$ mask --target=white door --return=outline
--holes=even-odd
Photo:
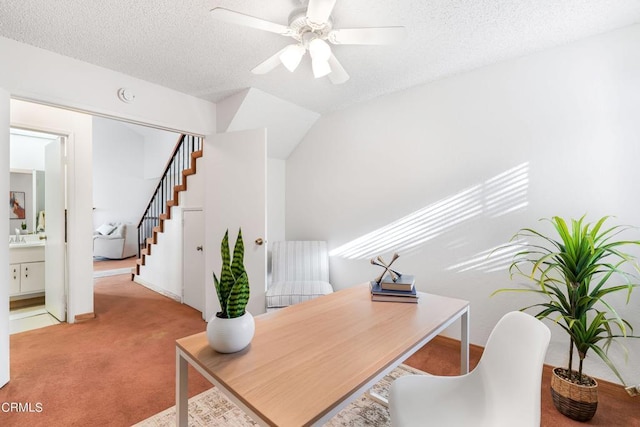
[[[183,215],[183,303],[188,305],[203,313],[204,318],[205,278],[204,235],[204,216],[202,210],[188,210],[184,209]]]
[[[45,247],[45,307],[48,312],[60,321],[66,321],[66,261],[65,222],[65,179],[64,156],[64,138],[60,137],[55,141],[48,143],[45,147],[45,232],[46,236]]]
[[[10,110],[10,103],[9,94],[4,89],[0,88],[0,172],[0,194],[6,194],[10,191],[9,184],[9,178],[10,162],[9,158]],[[9,287],[3,284],[0,288],[0,387],[4,386],[9,380]],[[6,283],[9,277],[9,248],[7,243],[0,246],[0,283]],[[4,214],[0,214],[0,241],[8,242],[9,216]],[[6,208],[1,212],[7,212]]]
[[[204,155],[207,189],[205,193],[205,236],[206,276],[207,284],[205,288],[206,320],[219,311],[219,303],[212,282],[212,273],[220,274],[221,266],[220,244],[227,228],[232,251],[240,226],[242,231],[245,248],[244,262],[250,284],[250,298],[247,310],[254,315],[265,313],[266,252],[266,129],[253,130],[220,134],[214,135],[205,139]]]

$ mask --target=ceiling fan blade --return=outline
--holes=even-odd
[[[402,42],[406,37],[406,31],[405,27],[378,27],[376,28],[365,28],[343,29],[334,30],[329,33],[328,40],[333,44],[368,45],[392,45]]]
[[[269,58],[252,69],[251,72],[254,74],[265,74],[272,70],[282,63],[280,59],[280,55],[288,48],[285,47]]]
[[[309,21],[314,24],[323,24],[327,22],[337,0],[309,0],[306,16]]]
[[[220,7],[211,9],[210,13],[213,18],[226,22],[258,29],[282,35],[287,35],[291,32],[287,26],[275,23],[251,16]]]
[[[328,61],[331,68],[331,72],[328,76],[329,80],[334,84],[341,84],[347,81],[350,77],[335,56],[332,53]]]

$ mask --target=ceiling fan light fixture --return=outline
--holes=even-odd
[[[308,47],[311,56],[314,61],[317,60],[327,62],[331,55],[331,49],[329,45],[323,40],[319,38],[315,38],[309,42]]]
[[[323,77],[331,73],[331,68],[327,60],[312,59],[312,67],[313,73],[315,78]]]
[[[308,47],[312,60],[312,69],[315,78],[319,78],[327,75],[331,72],[331,68],[328,62],[331,55],[331,48],[325,41],[319,38],[315,38],[309,42]]]
[[[299,64],[306,51],[306,50],[302,45],[298,44],[294,44],[287,46],[280,56],[280,60],[285,67],[291,72],[295,71]]]

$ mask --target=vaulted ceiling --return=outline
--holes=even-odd
[[[307,54],[296,71],[291,73],[281,66],[264,75],[253,75],[250,70],[292,41],[283,36],[212,19],[209,10],[219,6],[286,25],[290,12],[302,6],[299,0],[250,1],[246,0],[150,0],[146,1],[114,0],[89,1],[79,0],[21,0],[0,2],[0,35],[152,82],[214,102],[253,87],[320,114],[347,107],[352,104],[461,72],[640,22],[640,0],[550,0],[520,1],[494,0],[413,0],[397,1],[375,0],[337,0],[333,13],[334,28],[385,26],[405,26],[407,30],[406,42],[396,46],[333,46],[333,51],[352,78],[345,83],[333,86],[326,77],[314,80]]]

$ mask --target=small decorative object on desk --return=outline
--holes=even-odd
[[[390,268],[391,266],[399,257],[398,253],[394,253],[391,261],[387,264],[380,256],[371,259],[371,264],[382,267],[384,270],[375,280],[370,282],[371,296],[372,301],[402,302],[409,303],[417,303],[419,297],[415,289],[415,279],[413,275],[403,274],[396,270]]]
[[[383,271],[375,280],[376,283],[380,283],[385,275],[385,274],[389,273],[389,275],[394,283],[402,274],[395,270],[391,269],[391,265],[400,257],[397,253],[394,253],[391,261],[387,265],[380,255],[375,258],[372,258],[370,262],[374,265],[378,266],[383,267]]]

